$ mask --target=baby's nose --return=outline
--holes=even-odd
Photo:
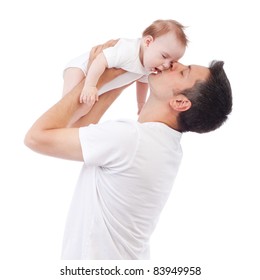
[[[166,63],[162,63],[164,64],[162,65],[164,69],[169,69],[170,68],[172,63],[170,62],[164,62]]]

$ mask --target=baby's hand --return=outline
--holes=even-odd
[[[94,101],[98,101],[98,91],[96,87],[94,86],[85,86],[82,91],[80,97],[80,103],[89,103],[87,104],[92,105],[96,102]]]

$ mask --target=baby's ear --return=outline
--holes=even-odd
[[[153,37],[150,35],[148,35],[144,37],[145,46],[149,47],[147,46],[149,46],[152,41],[153,43]]]
[[[181,94],[174,96],[170,101],[170,105],[172,109],[178,112],[181,112],[189,110],[192,105],[191,101],[185,96]]]

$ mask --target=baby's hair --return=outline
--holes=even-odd
[[[149,35],[153,37],[154,39],[165,34],[169,32],[175,32],[178,40],[180,40],[182,44],[183,44],[186,48],[189,41],[184,31],[186,29],[185,28],[182,24],[175,20],[157,20],[155,21],[143,31],[142,36],[144,37]]]

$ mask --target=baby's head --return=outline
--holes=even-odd
[[[185,27],[177,21],[173,20],[156,20],[149,26],[145,29],[142,35],[142,42],[141,53],[140,57],[144,67],[149,71],[154,72],[159,70],[160,71],[167,69],[171,66],[172,62],[178,61],[184,54],[188,43],[188,40],[184,31]]]

